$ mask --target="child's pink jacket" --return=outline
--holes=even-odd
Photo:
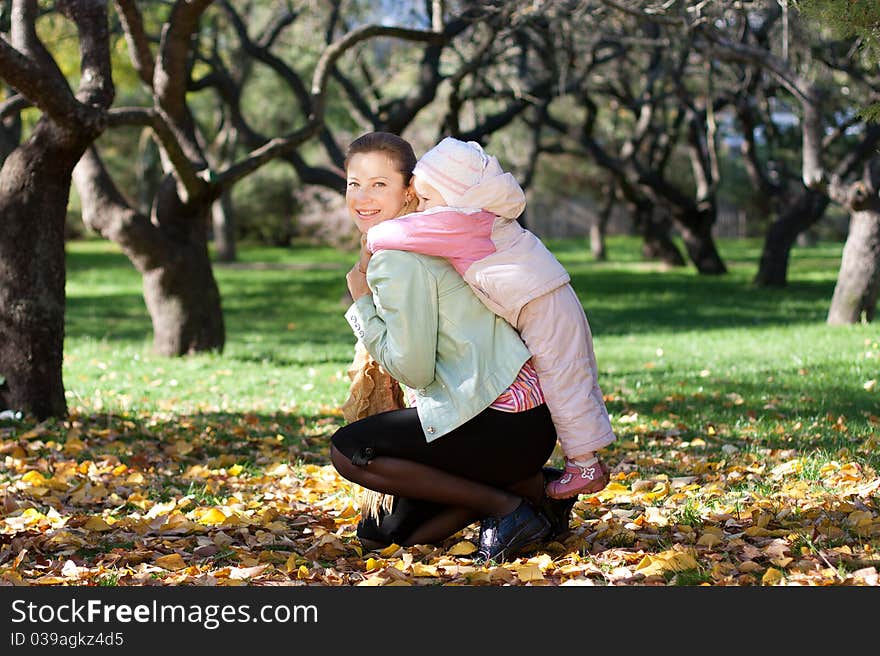
[[[516,327],[522,307],[528,302],[569,282],[568,273],[538,238],[519,224],[516,220],[498,217],[487,211],[464,211],[447,207],[438,207],[383,222],[370,229],[367,236],[367,246],[371,252],[392,249],[412,251],[445,258],[452,264],[487,307]]]
[[[498,217],[490,212],[439,207],[380,223],[369,230],[366,244],[373,253],[385,249],[407,250],[445,258],[456,268],[483,303],[515,328],[533,355],[532,359],[563,450],[568,457],[597,450],[613,442],[615,437],[596,377],[596,364],[590,328],[581,303],[571,287],[568,273],[538,238],[513,219]]]

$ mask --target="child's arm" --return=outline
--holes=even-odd
[[[367,249],[373,253],[383,250],[401,250],[442,257],[448,260],[462,273],[472,262],[494,252],[496,248],[490,237],[495,216],[487,212],[468,214],[452,210],[438,212],[410,214],[400,218],[383,222],[371,228],[367,236]]]

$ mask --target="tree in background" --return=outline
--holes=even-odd
[[[246,140],[251,150],[236,160],[217,158],[212,162],[205,147],[212,139],[194,113],[190,89],[210,86],[194,79],[202,17],[213,0],[175,1],[165,13],[166,2],[155,4],[116,0],[116,6],[128,43],[131,60],[151,101],[151,105],[114,109],[115,125],[140,125],[150,129],[159,147],[164,177],[152,200],[149,217],[139,211],[120,191],[95,148],[88,150],[73,173],[83,207],[83,220],[89,227],[118,244],[144,278],[144,296],[154,329],[153,349],[158,354],[172,356],[224,348],[225,332],[221,303],[208,252],[209,224],[212,206],[231,186],[273,159],[290,154],[324,129],[326,83],[339,56],[362,40],[382,35],[415,40],[433,40],[439,36],[429,31],[362,24],[324,47],[312,68],[310,85],[303,85],[295,123],[284,136]],[[269,47],[289,21],[282,20],[267,27],[265,44]],[[162,17],[157,36],[152,33],[145,15],[146,8],[153,12],[147,18]]]
[[[877,144],[878,132],[868,128],[851,106],[855,97],[868,98],[880,90],[872,80],[864,58],[852,39],[842,40],[813,32],[795,12],[790,13],[776,2],[766,2],[759,10],[724,12],[726,24],[717,20],[700,27],[706,53],[724,62],[748,83],[735,102],[735,114],[742,134],[741,157],[750,180],[774,219],[767,228],[755,283],[762,286],[782,286],[786,284],[789,255],[797,237],[821,220],[838,187],[849,183]]]
[[[0,77],[19,93],[3,103],[4,121],[13,107],[31,103],[41,114],[25,142],[11,149],[0,170],[0,360],[0,407],[26,411],[40,418],[67,415],[62,373],[65,297],[65,268],[64,229],[72,172],[82,154],[107,126],[114,90],[111,74],[107,2],[100,0],[58,0],[54,9],[75,24],[80,48],[80,79],[74,92],[40,37],[36,26],[40,11],[36,0],[15,0],[5,3],[9,25],[0,42]]]
[[[875,317],[880,285],[880,186],[880,156],[876,152],[876,139],[855,171],[857,180],[850,181],[840,176],[832,176],[828,182],[829,195],[851,213],[849,232],[843,251],[840,268],[827,319],[829,324],[851,324],[862,320],[871,321]],[[875,92],[869,103],[860,108],[861,115],[873,120],[880,119],[880,71],[877,66],[880,52],[880,4],[871,0],[828,0],[821,2],[810,0],[797,3],[808,15],[828,26],[858,47],[868,63],[865,80]]]

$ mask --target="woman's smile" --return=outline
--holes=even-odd
[[[403,175],[387,155],[379,152],[353,154],[348,163],[347,176],[346,203],[350,214],[361,233],[366,233],[373,225],[398,216],[404,208],[407,191]]]

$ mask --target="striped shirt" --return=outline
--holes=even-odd
[[[538,377],[530,358],[523,366],[513,383],[488,407],[498,410],[508,412],[520,412],[532,409],[544,403],[545,401]]]
[[[532,409],[544,403],[545,400],[537,374],[530,358],[520,370],[515,380],[489,407],[496,410],[515,413]],[[413,389],[405,387],[409,407],[417,407],[417,397]]]

